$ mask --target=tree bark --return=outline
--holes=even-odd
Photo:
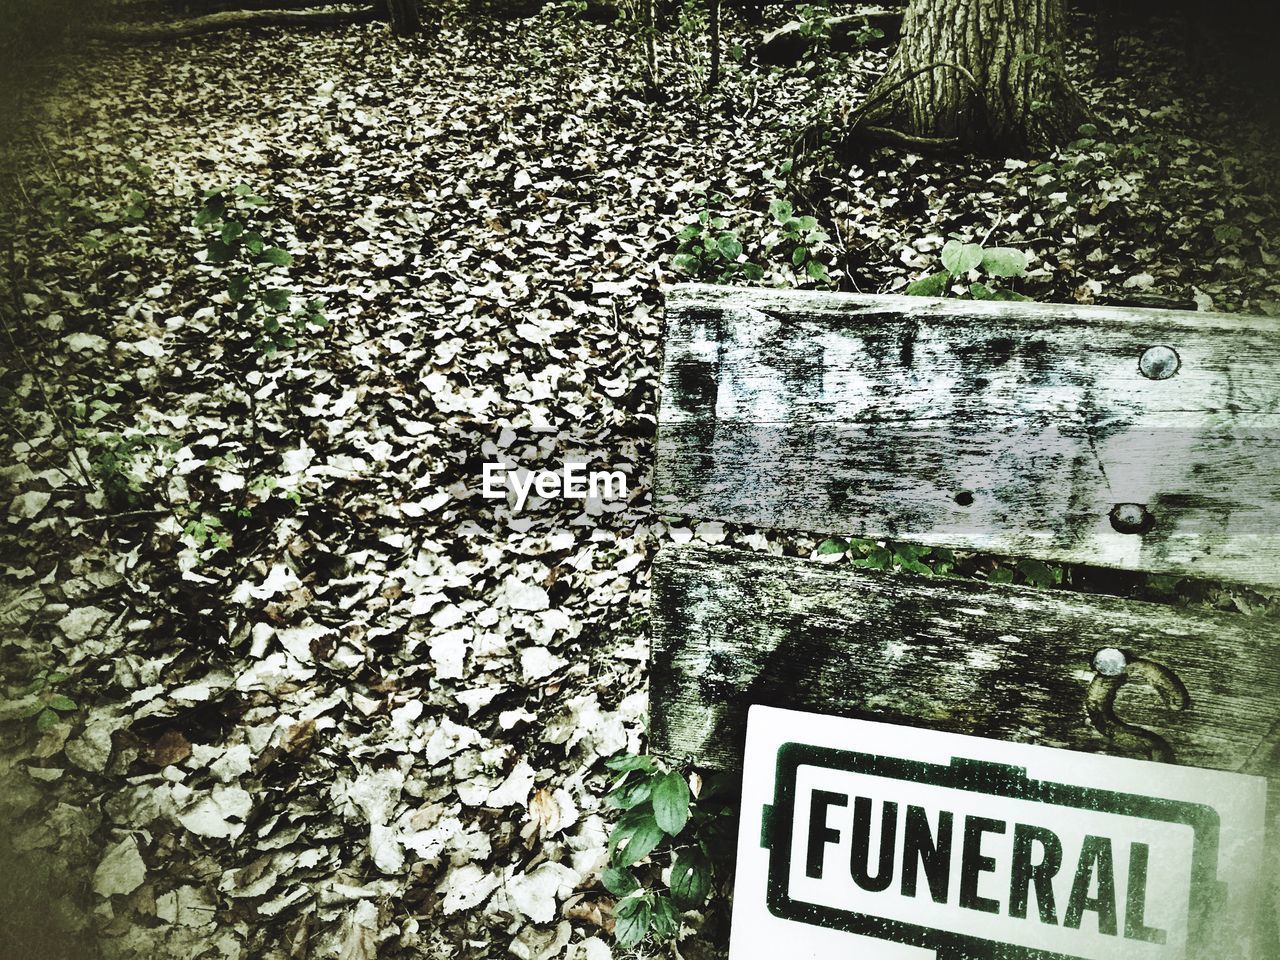
[[[1042,149],[1074,135],[1087,110],[1063,73],[1062,45],[1065,25],[1064,0],[911,0],[903,20],[902,39],[889,69],[854,116],[850,135],[903,142],[915,146],[959,147],[985,151],[1017,153]]]
[[[656,94],[660,86],[660,80],[656,40],[657,28],[657,17],[656,0],[641,0],[641,11],[645,64],[645,83],[647,91],[650,95]]]
[[[721,66],[721,0],[708,0],[710,62],[707,86],[709,90],[714,90],[719,86]]]
[[[1099,76],[1105,78],[1112,78],[1117,75],[1119,66],[1118,45],[1118,0],[1097,0],[1096,15],[1096,29],[1098,53],[1097,71]]]

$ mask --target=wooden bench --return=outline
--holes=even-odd
[[[1280,329],[1266,318],[1135,309],[753,290],[691,285],[668,289],[655,491],[658,513],[768,528],[878,538],[1046,561],[1250,584],[1268,591],[1280,584]],[[1273,846],[1280,807],[1280,624],[1260,617],[1062,591],[876,571],[737,550],[688,547],[661,550],[652,577],[651,741],[654,752],[725,770],[741,764],[747,706],[760,704],[882,720],[977,736],[1257,774],[1269,778]]]

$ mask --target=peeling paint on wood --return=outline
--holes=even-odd
[[[754,290],[688,285],[668,290],[655,503],[663,514],[708,517],[770,527],[894,537],[926,544],[1069,562],[1271,585],[1280,584],[1280,328],[1267,318],[1139,309]]]

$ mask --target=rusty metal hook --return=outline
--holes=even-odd
[[[1098,651],[1093,660],[1095,674],[1086,692],[1086,708],[1093,725],[1106,738],[1126,749],[1143,752],[1148,759],[1169,763],[1175,762],[1173,749],[1165,739],[1155,732],[1123,720],[1115,713],[1115,701],[1120,688],[1131,682],[1141,682],[1154,689],[1168,709],[1179,712],[1184,711],[1192,704],[1186,685],[1171,670],[1160,663],[1112,648]]]

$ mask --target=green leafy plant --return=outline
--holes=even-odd
[[[198,518],[191,520],[183,526],[184,538],[192,548],[202,551],[200,559],[205,559],[220,550],[228,550],[232,543],[231,535],[224,529],[221,520],[212,514],[201,514]]]
[[[265,501],[271,498],[275,492],[279,491],[282,497],[296,505],[301,503],[301,493],[296,490],[283,488],[279,479],[271,476],[256,476],[248,485],[249,492],[254,495],[261,501]],[[249,512],[247,508],[242,508],[241,516],[247,516]]]
[[[1028,300],[1025,296],[1000,285],[1004,280],[1025,276],[1028,258],[1021,251],[1010,247],[986,247],[982,244],[965,242],[955,236],[946,242],[941,251],[942,270],[910,283],[905,290],[907,295],[935,297],[945,297],[957,286],[961,288],[960,299],[986,300]]]
[[[820,556],[847,555],[852,565],[868,569],[885,570],[901,569],[926,576],[949,575],[954,571],[956,559],[954,553],[948,549],[887,541],[881,542],[856,538],[846,539],[832,536],[819,544],[815,552]]]
[[[680,911],[702,908],[718,880],[717,865],[725,864],[732,839],[732,807],[726,802],[727,782],[722,778],[698,780],[699,789],[695,794],[686,775],[651,756],[635,755],[608,760],[607,765],[618,775],[605,799],[608,806],[623,811],[608,840],[610,862],[601,879],[606,889],[619,898],[615,911],[615,932],[619,945],[630,949],[650,937],[666,941],[678,935]],[[663,866],[668,880],[662,884]]]
[[[672,39],[680,49],[680,54],[686,63],[691,63],[704,58],[702,48],[707,32],[707,14],[706,5],[698,0],[681,0],[676,12],[676,36]]]
[[[296,345],[303,334],[322,330],[328,326],[321,299],[304,299],[290,283],[291,254],[271,237],[283,230],[271,203],[244,185],[205,192],[194,222],[204,239],[203,262],[215,279],[214,299],[221,304],[221,315],[230,335],[224,358],[231,369],[290,365],[292,354],[281,352]],[[241,384],[230,389],[242,392],[251,437],[246,458],[228,455],[209,459],[206,469],[234,475],[236,481],[226,484],[223,477],[212,478],[199,502],[186,504],[177,514],[184,551],[202,564],[216,557],[219,563],[237,561],[232,548],[255,541],[248,531],[260,534],[280,515],[278,510],[258,510],[266,502],[281,499],[298,504],[301,494],[281,483],[261,452],[264,448],[257,390]],[[282,379],[284,396],[290,397],[288,377]],[[201,478],[191,472],[187,483],[200,484]]]
[[[833,286],[834,282],[825,263],[816,255],[829,245],[830,236],[820,228],[816,219],[811,216],[796,216],[790,202],[777,198],[769,205],[769,213],[777,228],[765,241],[766,250],[785,259],[787,265],[804,279],[825,286]]]
[[[694,278],[727,283],[739,278],[756,281],[763,277],[763,268],[744,257],[744,247],[736,231],[730,229],[727,219],[704,209],[694,220],[684,225],[677,235],[678,248],[672,260],[674,268]]]
[[[298,307],[293,305],[294,291],[280,281],[288,277],[277,268],[288,268],[294,263],[289,252],[268,240],[270,204],[243,184],[229,190],[213,190],[204,194],[204,202],[195,219],[195,225],[208,231],[204,263],[219,268],[224,279],[230,319],[241,328],[255,332],[255,345],[266,354],[297,345],[295,337],[311,327],[322,329],[327,325],[322,300],[313,299]]]
[[[616,25],[623,35],[628,58],[628,66],[636,71],[647,95],[654,95],[660,86],[658,47],[659,29],[657,0],[618,0]],[[679,46],[684,38],[678,33],[673,39]]]
[[[47,225],[58,229],[91,256],[86,260],[94,273],[100,272],[106,262],[145,255],[150,242],[144,227],[154,208],[153,171],[147,165],[128,161],[122,170],[113,170],[111,175],[123,182],[118,192],[103,197],[77,189],[59,177],[46,182],[36,182],[22,192],[24,197]]]
[[[1060,565],[1054,565],[1030,558],[1021,558],[1012,565],[996,565],[988,575],[988,581],[998,583],[1020,583],[1043,588],[1057,586],[1063,582],[1064,570]]]
[[[582,19],[588,10],[588,3],[584,0],[557,0],[549,5],[544,9],[556,23],[569,24],[575,23]]]
[[[958,556],[951,549],[890,541],[877,541],[855,538],[830,537],[819,543],[814,552],[819,557],[843,557],[852,565],[867,569],[884,570],[903,570],[925,576],[982,577],[993,583],[1015,583],[1044,588],[1059,586],[1068,581],[1067,568],[1030,558],[1011,560],[990,557]]]
[[[124,207],[121,214],[125,220],[135,222],[145,220],[151,208],[151,200],[147,193],[132,188],[124,193]]]
[[[860,26],[855,33],[855,38],[856,42],[859,47],[864,46],[874,41],[880,40],[885,37],[884,31],[870,23],[869,19],[864,17]]]
[[[824,45],[831,40],[831,16],[829,4],[825,2],[800,4],[794,9],[800,23],[800,34],[811,41],[811,46],[818,45]]]
[[[173,453],[180,445],[175,440],[134,430],[118,432],[83,427],[77,431],[77,436],[88,448],[90,473],[98,483],[109,504],[120,509],[137,505],[148,482],[149,467],[155,460],[155,454]],[[95,400],[88,404],[76,404],[76,417],[96,424],[104,416],[116,411],[117,405]]]
[[[40,671],[30,683],[17,691],[17,695],[11,702],[13,706],[12,717],[16,719],[34,718],[37,730],[42,733],[54,726],[63,716],[77,711],[80,707],[73,699],[58,691],[58,686],[69,678],[68,674],[56,671]]]
[[[776,199],[770,203],[768,212],[771,229],[760,240],[758,245],[764,262],[755,262],[745,251],[745,245],[738,232],[730,228],[728,219],[707,208],[684,225],[677,234],[678,248],[671,262],[674,268],[694,278],[728,284],[737,280],[758,281],[765,277],[765,266],[776,267],[785,276],[789,274],[796,283],[831,287],[835,285],[824,258],[831,254],[830,235],[820,227],[815,217],[797,215],[789,201]],[[771,180],[778,189],[785,189],[783,177],[790,170],[789,162],[775,172]]]
[[[128,438],[118,434],[98,434],[93,440],[89,463],[91,472],[100,485],[109,503],[118,506],[133,505],[141,488],[141,481],[134,469],[134,456],[140,444],[136,438]]]

